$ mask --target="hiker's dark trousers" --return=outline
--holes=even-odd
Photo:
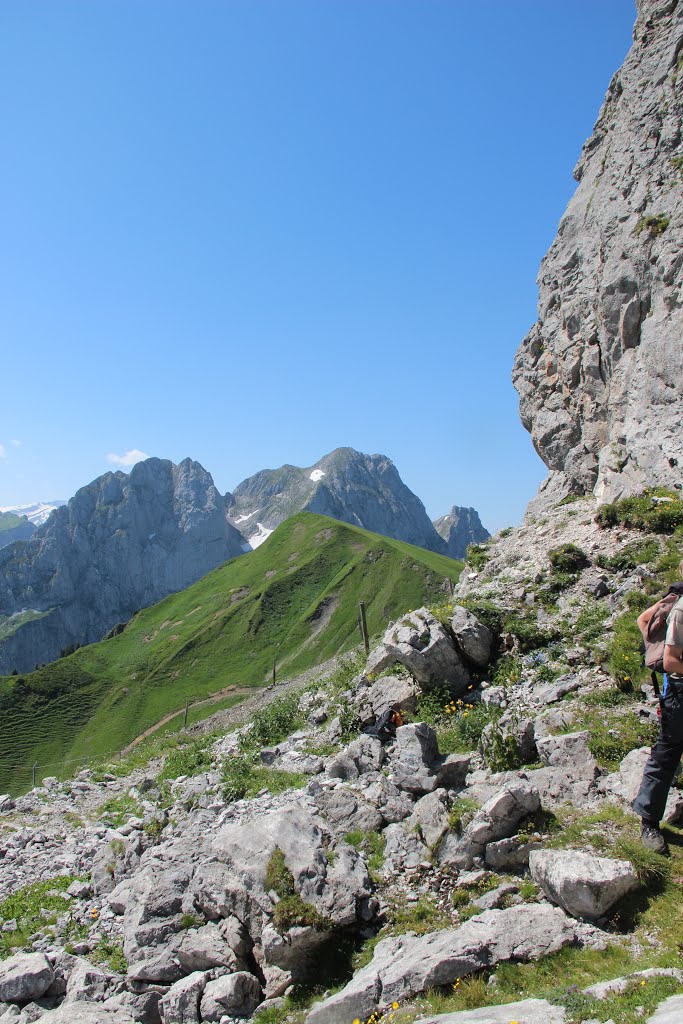
[[[660,734],[645,766],[640,790],[632,806],[638,815],[650,823],[659,823],[664,815],[667,798],[677,765],[683,753],[683,684],[669,680],[667,691],[661,701]]]

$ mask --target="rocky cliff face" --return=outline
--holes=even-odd
[[[490,535],[481,522],[478,513],[474,508],[453,506],[450,513],[435,520],[433,524],[437,532],[447,545],[446,554],[450,557],[456,559],[464,558],[469,544],[474,543],[482,543],[489,539]]]
[[[384,455],[367,455],[348,448],[340,448],[325,456],[313,467],[303,468],[287,465],[277,470],[265,470],[242,482],[228,498],[232,501],[230,512],[233,522],[253,546],[257,546],[284,520],[297,512],[305,510],[324,515],[400,540],[442,553],[446,546],[430,521],[421,501],[402,481],[393,463]]]
[[[552,475],[545,486],[549,497],[561,497],[563,491],[592,492],[607,501],[654,483],[680,488],[682,479],[681,391],[683,387],[683,318],[681,310],[683,195],[683,152],[681,134],[683,106],[683,4],[675,0],[639,0],[633,47],[611,82],[593,133],[585,144],[574,174],[580,184],[561,221],[556,239],[542,262],[539,278],[539,318],[517,353],[512,377],[520,397],[521,418]]]
[[[107,473],[82,489],[65,506],[58,508],[29,541],[12,544],[0,552],[0,672],[31,670],[36,664],[53,660],[69,643],[88,643],[99,639],[118,622],[125,621],[140,608],[187,586],[224,561],[242,552],[242,537],[227,519],[226,502],[214,486],[211,476],[199,464],[188,459],[176,466],[168,460],[150,459],[135,466],[128,476],[121,472]]]

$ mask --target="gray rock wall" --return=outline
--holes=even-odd
[[[530,431],[535,448],[551,471],[551,492],[594,492],[603,501],[638,492],[651,483],[680,487],[682,480],[681,394],[683,383],[681,290],[683,202],[683,151],[681,147],[681,116],[683,112],[683,4],[674,0],[639,0],[633,46],[611,82],[591,137],[586,141],[574,174],[579,183],[540,270],[538,320],[517,351],[513,372],[523,425]]]

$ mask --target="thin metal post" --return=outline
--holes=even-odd
[[[36,782],[36,770],[38,766],[37,762],[33,764],[32,771],[32,788],[35,788]]]
[[[276,658],[273,659],[272,680],[272,684],[275,685],[276,683]]]
[[[367,625],[365,604],[362,600],[359,606],[362,625],[362,630],[365,649],[366,654],[369,654],[369,638]]]
[[[183,729],[187,728],[188,709],[189,710],[190,703],[191,702],[187,701],[185,706],[184,715]]]

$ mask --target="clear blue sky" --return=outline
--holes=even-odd
[[[517,521],[545,472],[519,419],[510,374],[514,351],[536,317],[536,273],[575,185],[571,173],[611,78],[629,48],[636,8],[630,0],[171,0],[7,0],[0,6],[1,355],[0,504],[68,497],[132,448],[177,461],[188,455],[201,461],[224,491],[259,469],[289,462],[306,466],[339,445],[388,454],[434,518],[455,503],[476,506],[490,530]]]

